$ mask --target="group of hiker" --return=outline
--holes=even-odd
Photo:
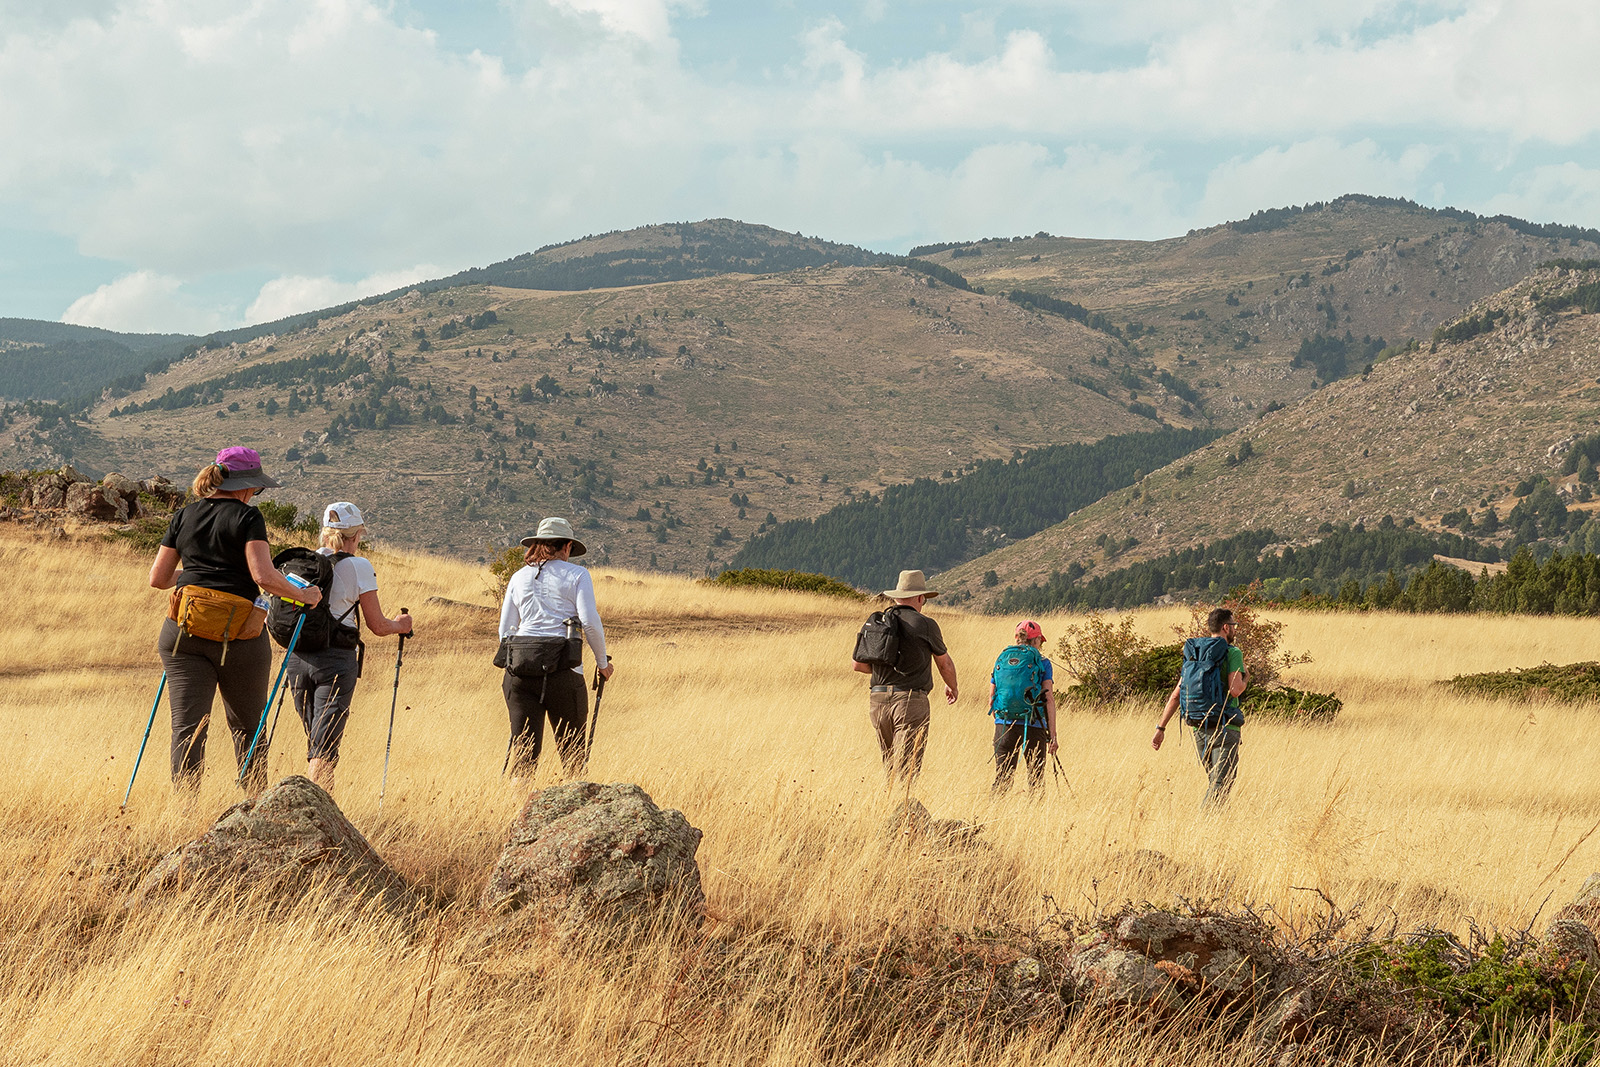
[[[275,694],[284,679],[307,738],[307,777],[330,792],[366,646],[361,635],[401,637],[395,679],[414,620],[405,609],[391,619],[381,608],[377,573],[361,552],[367,522],[356,503],[335,501],[321,511],[320,548],[271,551],[264,516],[250,501],[262,491],[281,485],[265,473],[256,450],[231,446],[198,472],[192,484],[193,501],[173,514],[150,571],[150,586],[171,592],[157,644],[164,671],[151,721],[166,690],[171,717],[170,763],[174,785],[192,788],[201,777],[213,701],[219,690],[243,788],[252,793],[263,787],[273,731],[261,738]],[[504,593],[494,665],[504,669],[502,689],[511,725],[503,772],[524,787],[537,769],[546,718],[567,774],[584,770],[593,737],[582,664],[585,643],[596,661],[596,689],[613,674],[590,573],[571,561],[587,551],[567,520],[549,516],[522,542],[524,565],[510,579]],[[951,706],[959,699],[956,668],[937,623],[921,609],[937,595],[921,570],[906,570],[884,595],[893,605],[869,618],[857,638],[852,667],[870,675],[869,714],[889,783],[911,782],[920,772],[929,734],[935,669]],[[1237,773],[1244,671],[1231,611],[1218,608],[1207,619],[1208,636],[1184,643],[1184,667],[1150,743],[1157,750],[1175,713],[1191,726],[1208,783],[1205,804],[1225,801]],[[1056,694],[1051,661],[1041,653],[1046,637],[1037,621],[1024,620],[991,669],[987,704],[993,719],[994,796],[1009,792],[1021,761],[1031,794],[1041,791],[1048,759],[1060,774]],[[286,650],[277,682],[268,688],[274,640]]]
[[[150,586],[171,592],[157,644],[164,671],[151,722],[166,692],[171,716],[171,778],[178,788],[193,788],[201,780],[213,703],[219,691],[242,785],[251,794],[264,787],[272,734],[262,737],[276,690],[284,679],[307,738],[306,776],[330,793],[365,649],[362,624],[370,637],[400,635],[402,645],[413,632],[413,617],[404,609],[392,619],[382,611],[376,568],[360,553],[367,522],[356,503],[331,502],[322,511],[319,549],[290,548],[272,555],[264,516],[251,502],[261,491],[281,485],[263,471],[258,451],[231,446],[198,472],[191,487],[194,500],[173,514],[149,572]],[[581,772],[588,755],[588,703],[582,675],[582,643],[585,639],[598,659],[600,679],[612,674],[590,574],[569,560],[587,550],[565,519],[548,518],[522,542],[526,565],[507,584],[495,664],[506,668],[503,689],[512,727],[506,760],[516,784],[530,778],[541,754],[544,718],[549,718],[567,772]],[[273,641],[285,648],[278,681],[269,689]]]
[[[957,672],[937,623],[921,611],[939,592],[928,587],[924,571],[901,571],[896,588],[882,592],[893,606],[871,615],[857,636],[852,669],[870,675],[869,714],[889,784],[912,781],[920,772],[929,734],[934,666],[944,682],[947,704],[957,703]],[[1243,715],[1239,699],[1246,687],[1242,651],[1232,643],[1237,627],[1232,610],[1216,607],[1206,618],[1206,636],[1188,639],[1183,645],[1183,669],[1166,703],[1150,745],[1159,751],[1169,722],[1178,712],[1194,734],[1199,760],[1209,779],[1202,806],[1212,807],[1226,800],[1236,776]],[[987,707],[994,720],[992,796],[1002,796],[1011,789],[1019,759],[1025,764],[1030,794],[1038,795],[1043,786],[1047,758],[1055,761],[1059,773],[1057,707],[1052,662],[1041,653],[1046,637],[1037,621],[1025,620],[1016,625],[1013,643],[998,654],[990,674]]]

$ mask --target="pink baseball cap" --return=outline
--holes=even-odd
[[[1016,628],[1016,636],[1025,640],[1040,639],[1044,637],[1040,626],[1036,621],[1028,620],[1018,624]]]

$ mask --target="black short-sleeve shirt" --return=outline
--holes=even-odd
[[[266,523],[259,510],[234,498],[199,499],[174,513],[161,544],[179,552],[183,568],[176,586],[197,585],[254,600],[260,591],[250,573],[244,547],[251,540],[267,541]]]
[[[899,606],[890,609],[900,625],[899,659],[894,669],[874,665],[870,684],[929,690],[933,688],[932,658],[948,653],[939,626],[934,620],[914,608]]]

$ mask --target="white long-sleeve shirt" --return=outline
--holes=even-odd
[[[605,635],[597,607],[591,576],[585,568],[564,560],[551,560],[539,565],[523,566],[509,581],[503,603],[499,631],[499,637],[566,637],[566,619],[576,616],[581,622],[585,637],[599,665],[607,664]],[[581,675],[582,666],[572,668]]]

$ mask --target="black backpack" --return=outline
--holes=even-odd
[[[901,636],[901,626],[894,606],[884,611],[871,613],[858,633],[853,656],[854,661],[894,670],[899,660]]]
[[[337,552],[330,556],[299,547],[290,547],[274,557],[273,564],[282,573],[300,578],[318,587],[323,597],[315,607],[307,608],[275,596],[271,599],[265,628],[280,647],[288,648],[293,639],[295,652],[312,653],[323,651],[332,645],[343,647],[343,642],[335,640],[336,629],[344,629],[343,622],[358,605],[354,603],[337,621],[332,617],[330,607],[334,565],[344,559],[353,557],[353,553]],[[293,637],[298,623],[300,630],[298,638]]]

